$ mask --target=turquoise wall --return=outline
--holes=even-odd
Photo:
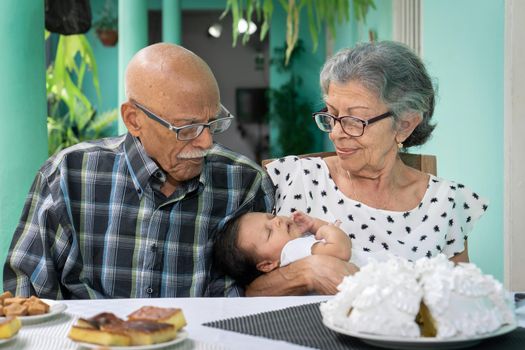
[[[46,94],[45,81],[44,22],[44,3],[37,1],[4,0],[0,2],[0,45],[3,51],[0,57],[0,76],[2,80],[0,87],[0,105],[2,109],[0,116],[0,206],[0,280],[2,280],[3,266],[12,237],[18,223],[26,197],[37,171],[47,156]]]
[[[346,23],[338,25],[336,31],[336,37],[334,41],[334,53],[343,48],[352,47],[358,42],[369,41],[369,30],[373,31],[376,35],[376,40],[391,40],[392,36],[392,0],[376,0],[376,9],[370,9],[364,22],[357,22],[354,18],[353,5],[351,8],[351,15],[350,20]]]
[[[476,226],[469,240],[470,259],[484,271],[503,281],[503,130],[504,22],[504,2],[491,0],[423,0],[423,57],[431,75],[436,78],[439,87],[437,105],[434,118],[438,125],[430,142],[421,149],[421,153],[431,153],[437,155],[439,176],[462,182],[490,200],[489,210]]]

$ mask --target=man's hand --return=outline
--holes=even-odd
[[[333,294],[337,293],[337,287],[345,276],[353,274],[359,270],[355,265],[331,256],[319,255],[312,255],[286,266],[267,273],[259,277],[246,287],[246,296],[270,296],[293,295],[302,295],[310,293],[325,294]]]

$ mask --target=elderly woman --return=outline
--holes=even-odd
[[[363,43],[354,48],[340,51],[326,62],[322,70],[320,80],[326,107],[312,116],[321,131],[328,133],[336,152],[336,156],[324,158],[310,158],[286,157],[268,164],[267,169],[276,187],[277,213],[283,215],[299,210],[328,221],[342,220],[341,228],[350,236],[354,248],[373,257],[391,253],[411,260],[443,253],[455,262],[468,261],[467,238],[475,223],[487,208],[487,201],[461,184],[435,177],[406,166],[399,157],[399,150],[425,144],[435,127],[431,123],[435,100],[434,88],[421,60],[404,45],[394,42]],[[343,274],[355,272],[356,266],[340,264],[330,261],[315,261],[319,265],[312,269],[313,262],[299,261],[295,271],[293,264],[256,280],[247,289],[247,294],[301,293],[305,288],[311,291],[331,293]],[[330,277],[320,276],[321,270]]]

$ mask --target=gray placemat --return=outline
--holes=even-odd
[[[368,345],[353,337],[342,335],[327,328],[322,323],[322,318],[319,308],[319,303],[312,303],[288,308],[245,316],[204,323],[205,326],[256,336],[279,340],[317,349],[349,349],[360,350],[377,349],[376,347]],[[513,350],[525,350],[525,328],[519,328],[506,335],[484,341],[471,349],[486,350],[490,349]]]

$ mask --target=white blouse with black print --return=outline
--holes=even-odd
[[[487,208],[487,201],[461,184],[446,180],[430,175],[426,193],[417,207],[405,212],[399,212],[372,208],[348,197],[340,191],[330,175],[327,165],[321,158],[299,158],[295,156],[289,156],[277,160],[267,165],[267,169],[276,187],[276,214],[288,215],[297,210],[330,222],[338,219],[342,221],[340,228],[347,233],[352,240],[353,251],[361,251],[365,253],[388,253],[414,260],[423,257],[431,257],[444,252],[449,258],[464,251],[464,244],[476,221],[483,215]]]

